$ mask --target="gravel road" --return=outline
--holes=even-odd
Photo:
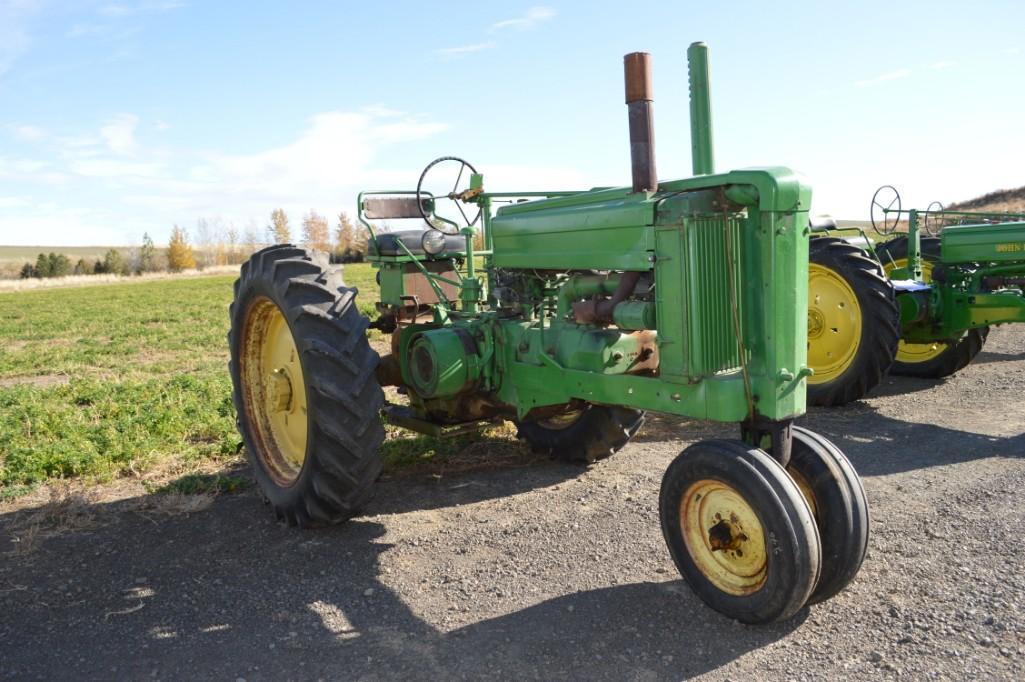
[[[659,534],[657,491],[664,468],[683,447],[697,439],[734,435],[732,428],[654,417],[627,449],[588,470],[546,462],[526,462],[454,475],[437,472],[384,481],[366,515],[335,529],[301,532],[278,525],[254,491],[218,497],[206,510],[170,516],[140,512],[131,500],[95,505],[96,523],[44,538],[30,553],[18,549],[26,510],[0,515],[0,676],[25,679],[202,678],[230,679],[473,679],[482,678],[658,680],[702,676],[712,679],[1025,678],[1025,561],[1017,534],[1025,532],[1025,331],[1020,327],[995,330],[975,364],[947,382],[893,379],[873,398],[837,410],[815,410],[800,422],[838,442],[863,477],[874,517],[869,555],[855,583],[837,597],[782,624],[750,628],[728,620],[699,603],[679,577]]]

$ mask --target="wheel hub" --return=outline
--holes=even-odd
[[[817,309],[813,308],[808,310],[808,334],[809,338],[818,338],[822,334],[825,324],[823,314]]]
[[[684,495],[680,505],[680,521],[685,543],[694,563],[706,578],[722,591],[739,596],[753,593],[763,585],[767,576],[767,553],[763,527],[755,511],[739,491],[720,481],[707,479],[695,482]]]
[[[268,391],[268,400],[270,409],[275,412],[285,412],[290,411],[293,393],[292,390],[292,383],[285,368],[281,367],[273,371],[267,379]]]

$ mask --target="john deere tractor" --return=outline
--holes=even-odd
[[[379,272],[378,316],[372,322],[357,311],[356,294],[323,254],[283,244],[256,253],[242,268],[231,310],[231,370],[238,423],[258,482],[279,519],[304,527],[335,523],[359,513],[382,469],[383,421],[437,437],[509,419],[527,444],[560,460],[589,464],[624,448],[650,412],[735,423],[737,437],[693,443],[668,465],[658,498],[662,530],[673,560],[692,588],[709,606],[744,622],[761,623],[789,617],[806,604],[828,599],[856,575],[866,552],[869,520],[865,495],[856,473],[839,449],[823,437],[793,423],[805,410],[809,186],[782,166],[714,173],[706,45],[689,47],[694,178],[659,182],[655,175],[650,55],[634,52],[624,57],[633,186],[570,192],[486,191],[483,176],[465,160],[445,156],[426,166],[415,189],[361,192],[357,201],[360,222],[369,230],[370,259]],[[368,326],[390,335],[391,352],[380,358],[367,341]],[[445,167],[456,178],[449,191],[430,192],[431,179]],[[374,221],[414,221],[416,229],[383,232]],[[395,405],[385,401],[382,386],[396,386]]]
[[[838,236],[835,221],[812,221],[809,275],[808,347],[809,363],[816,373],[809,379],[809,403],[834,407],[860,398],[880,383],[886,372],[923,378],[944,378],[966,367],[983,347],[990,325],[1025,321],[1025,214],[947,211],[936,201],[925,210],[902,210],[899,192],[887,184],[876,191],[871,202],[871,223],[883,240],[875,244],[862,232],[854,238]],[[897,226],[905,223],[908,234],[897,234]]]

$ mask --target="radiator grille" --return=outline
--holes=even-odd
[[[686,297],[686,332],[691,377],[736,371],[741,367],[732,304],[731,289],[738,305],[736,320],[744,320],[742,279],[743,247],[740,217],[720,215],[693,218],[685,221],[684,238],[686,255],[684,273]],[[731,269],[733,277],[732,286],[730,280]],[[732,268],[729,260],[732,255]]]

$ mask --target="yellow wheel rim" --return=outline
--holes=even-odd
[[[573,410],[541,420],[538,420],[538,424],[545,428],[552,430],[563,430],[575,424],[582,416],[584,410]]]
[[[916,343],[907,343],[901,339],[895,359],[899,362],[911,364],[926,362],[937,357],[947,350],[949,346],[946,342]],[[887,277],[894,268],[906,268],[909,262],[905,257],[883,264]],[[923,259],[922,264],[923,282],[930,282],[934,264]]]
[[[680,503],[680,523],[686,547],[695,565],[702,574],[721,591],[737,596],[749,595],[762,587],[767,578],[767,554],[763,527],[754,510],[737,490],[718,480],[706,479],[695,482],[687,489]]]
[[[808,362],[814,373],[808,380],[811,384],[825,383],[835,379],[848,369],[855,359],[861,341],[862,325],[862,316],[855,292],[843,277],[833,270],[817,263],[809,263]]]
[[[301,472],[306,455],[308,435],[307,400],[305,384],[299,356],[291,331],[279,307],[266,297],[260,297],[251,304],[243,329],[240,362],[244,406],[256,440],[256,455],[277,484],[287,486],[295,482]]]

